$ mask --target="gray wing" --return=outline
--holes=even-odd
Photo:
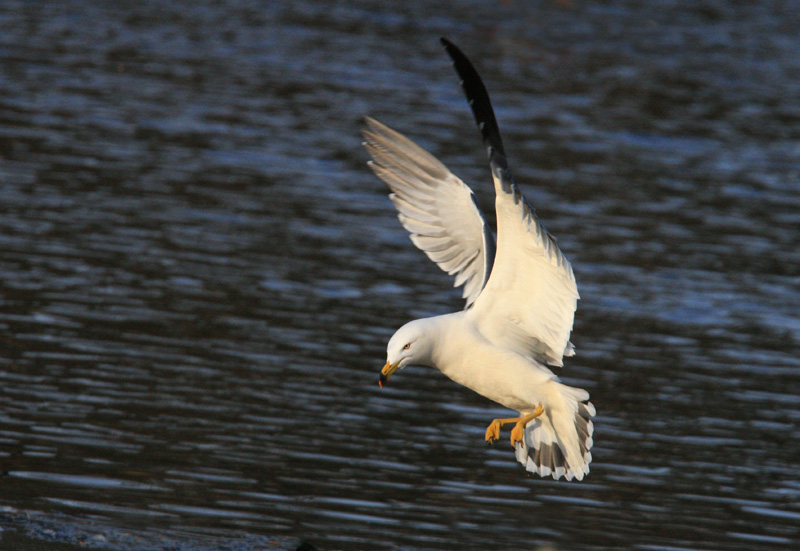
[[[401,134],[367,116],[367,127],[363,132],[366,147],[373,159],[368,165],[392,190],[390,197],[398,211],[399,220],[409,232],[412,242],[444,271],[455,276],[454,287],[464,286],[462,295],[466,300],[465,308],[469,308],[480,294],[488,279],[494,262],[495,240],[470,188],[428,152]]]

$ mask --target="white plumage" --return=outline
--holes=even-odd
[[[454,45],[442,39],[460,77],[488,151],[496,193],[497,241],[493,236],[471,190],[434,157],[406,137],[371,118],[366,118],[365,144],[373,159],[369,166],[392,190],[391,198],[414,244],[464,287],[465,311],[413,321],[400,328],[389,342],[381,383],[397,370],[410,364],[437,367],[449,378],[521,414],[519,419],[501,421],[516,422],[522,430],[514,443],[518,460],[530,471],[546,476],[582,479],[590,470],[594,410],[587,391],[563,385],[547,365],[562,366],[563,357],[575,354],[569,339],[579,295],[571,266],[511,178],[494,115],[485,88],[470,62]]]
[[[475,201],[475,196],[466,184],[453,174],[438,160],[409,139],[371,118],[366,118],[368,129],[364,133],[368,140],[365,144],[374,161],[369,163],[374,172],[389,185],[393,193],[389,196],[398,211],[398,218],[411,235],[412,242],[447,273],[455,276],[455,286],[464,285],[463,295],[469,308],[481,292],[489,276],[494,258],[495,239]]]

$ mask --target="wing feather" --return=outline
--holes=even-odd
[[[498,127],[488,94],[480,77],[466,56],[451,42],[441,39],[454,64],[487,150],[496,193],[497,233],[497,252],[491,275],[470,313],[482,334],[492,342],[542,362],[560,366],[564,355],[571,355],[575,352],[569,338],[579,297],[572,267],[557,245],[556,241],[546,230],[513,180],[505,155]]]
[[[412,242],[444,271],[455,276],[454,286],[462,286],[467,309],[475,302],[489,278],[494,259],[495,241],[469,187],[453,174],[437,159],[406,137],[373,119],[366,118],[367,128],[362,132],[366,139],[365,145],[373,160],[369,164],[375,174],[387,184],[392,192],[389,196],[397,209],[400,222],[409,231]]]

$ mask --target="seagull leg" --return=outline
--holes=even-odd
[[[537,406],[535,411],[525,416],[518,419],[516,424],[511,432],[510,439],[512,447],[515,447],[517,442],[522,441],[526,424],[543,413],[543,408],[541,404]]]
[[[504,424],[510,423],[516,421],[516,419],[496,419],[491,422],[486,431],[485,440],[490,444],[495,440],[499,439],[500,428]]]
[[[511,430],[511,442],[512,446],[523,439],[524,429],[525,425],[530,421],[543,413],[543,408],[540,404],[533,413],[528,415],[516,418],[500,419],[496,419],[491,422],[487,429],[485,439],[489,443],[491,443],[499,438],[500,428],[506,424],[515,423],[515,427]]]

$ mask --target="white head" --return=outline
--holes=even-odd
[[[430,366],[431,362],[432,341],[430,333],[430,324],[426,318],[409,322],[396,331],[387,345],[387,361],[381,372],[379,383],[381,387],[394,372],[411,364],[415,365]]]

